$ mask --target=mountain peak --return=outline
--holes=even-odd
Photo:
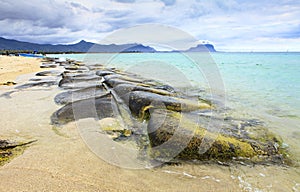
[[[193,47],[187,50],[187,52],[216,52],[216,51],[213,45],[211,44],[199,44],[195,47]]]
[[[91,44],[91,42],[88,42],[84,40],[82,40],[77,43],[75,44],[88,44],[86,43]]]

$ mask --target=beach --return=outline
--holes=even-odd
[[[137,170],[120,168],[102,160],[90,150],[80,135],[75,122],[71,122],[60,127],[52,126],[50,116],[61,107],[54,102],[55,96],[62,91],[55,85],[53,86],[31,87],[27,89],[21,89],[10,94],[10,98],[0,96],[1,130],[1,139],[5,139],[19,142],[36,141],[28,146],[22,154],[0,168],[0,181],[1,191],[260,191],[299,191],[299,171],[297,167],[293,167],[277,165],[251,165],[235,164],[228,166],[221,163],[197,163],[187,162],[182,164],[166,165],[155,168]],[[40,69],[41,60],[16,57],[0,57],[1,75],[1,82],[15,81],[17,85],[0,87],[0,95],[15,90],[16,86],[21,85],[34,77],[35,73],[45,69]]]
[[[15,82],[17,77],[23,74],[33,73],[34,72],[41,71],[40,64],[41,60],[33,58],[18,57],[12,56],[0,56],[0,85],[4,83],[11,82]]]

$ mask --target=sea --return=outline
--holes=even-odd
[[[284,144],[289,150],[296,162],[300,163],[300,53],[285,52],[279,53],[258,53],[254,52],[248,53],[230,53],[226,52],[206,53],[183,53],[175,52],[173,53],[106,53],[98,54],[94,53],[86,54],[69,54],[47,55],[53,57],[58,57],[62,59],[73,59],[90,64],[102,64],[108,67],[112,67],[130,72],[137,73],[144,77],[159,80],[170,85],[181,89],[190,88],[189,90],[196,90],[197,94],[206,98],[210,98],[221,105],[230,110],[231,115],[242,118],[254,118],[263,121],[270,130],[283,138]],[[275,191],[279,190],[296,191],[300,191],[300,172],[297,167],[291,172],[285,172],[279,167],[280,171],[272,169],[265,174],[284,174],[277,179],[282,179],[283,185],[290,185],[286,188],[281,188],[280,182],[275,185],[273,180],[274,176],[271,177],[266,181],[256,185],[254,180],[251,185],[254,176],[252,175],[250,170],[246,170],[251,175],[242,180],[237,178],[245,191]],[[273,182],[273,185],[266,184]],[[239,168],[240,171],[245,168]]]

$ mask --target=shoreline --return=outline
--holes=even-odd
[[[30,91],[15,93],[11,100],[6,100],[0,97],[0,103],[3,107],[1,111],[4,116],[0,118],[3,125],[3,136],[27,139],[38,139],[38,142],[29,147],[23,154],[4,166],[0,168],[1,179],[0,184],[6,190],[12,189],[10,185],[14,184],[13,190],[22,190],[26,191],[39,190],[47,190],[58,191],[62,190],[73,191],[144,191],[155,190],[160,191],[169,190],[189,189],[195,191],[200,190],[204,191],[208,189],[215,191],[238,191],[243,190],[243,187],[247,187],[247,182],[252,184],[254,189],[257,185],[263,185],[264,182],[269,183],[268,178],[274,179],[276,177],[291,188],[293,182],[289,181],[289,178],[282,179],[280,175],[285,176],[289,175],[295,178],[297,175],[290,170],[286,170],[276,166],[272,167],[266,167],[259,165],[254,168],[236,165],[230,168],[223,165],[199,165],[187,164],[175,166],[166,166],[151,170],[131,170],[121,169],[105,162],[92,153],[87,147],[80,137],[76,128],[76,123],[70,123],[58,129],[63,134],[59,135],[53,130],[53,126],[49,124],[51,114],[60,107],[55,104],[53,98],[62,91],[55,88],[48,91],[40,90]],[[253,177],[260,174],[267,176],[260,176],[260,182],[246,180],[245,175]],[[281,190],[280,186],[274,184],[272,190]],[[241,179],[237,179],[236,175],[240,176],[245,186],[240,187]]]
[[[215,191],[236,191],[240,189],[237,183],[229,185],[226,183],[232,183],[231,179],[229,175],[225,176],[217,186],[212,186],[217,182],[213,179],[205,179],[207,173],[214,178],[218,178],[224,168],[214,165],[208,170],[205,165],[200,166],[196,172],[193,167],[189,166],[183,170],[183,166],[168,167],[149,170],[139,170],[121,169],[102,160],[89,150],[81,138],[76,127],[76,123],[70,123],[62,128],[56,127],[63,134],[58,134],[54,128],[50,123],[50,117],[53,112],[59,108],[53,101],[54,97],[62,91],[55,88],[53,89],[47,91],[43,90],[23,91],[14,93],[10,99],[0,98],[0,102],[1,106],[0,113],[5,114],[0,117],[2,124],[1,137],[13,141],[23,141],[38,140],[32,144],[20,155],[4,165],[0,167],[0,181],[1,191],[92,191],[166,191],[190,188],[192,190],[205,190],[208,186]],[[6,93],[7,89],[0,89],[0,93]],[[216,173],[210,173],[213,168]],[[201,185],[196,184],[201,181]],[[14,87],[8,87],[9,90]]]

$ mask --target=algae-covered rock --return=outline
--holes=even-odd
[[[12,86],[17,84],[17,83],[10,81],[4,83],[0,83],[0,85]]]
[[[0,140],[0,166],[4,165],[4,164],[9,162],[10,161],[15,157],[22,154],[28,145],[33,143],[37,141],[35,140],[27,142],[14,142],[6,140]]]
[[[152,157],[162,160],[166,159],[175,158],[190,160],[194,159],[201,160],[231,160],[234,158],[249,158],[256,162],[264,161],[268,159],[277,159],[281,164],[284,159],[279,150],[281,143],[275,137],[275,136],[266,129],[260,130],[265,134],[258,140],[254,140],[247,138],[238,138],[216,132],[210,132],[200,126],[196,123],[186,118],[179,113],[167,111],[155,110],[151,114],[148,126],[149,138],[152,147],[151,152]],[[168,148],[161,147],[164,143],[168,143]],[[173,152],[176,148],[177,153]],[[264,135],[268,135],[268,137],[264,137]],[[275,148],[274,145],[278,147],[278,149]]]

